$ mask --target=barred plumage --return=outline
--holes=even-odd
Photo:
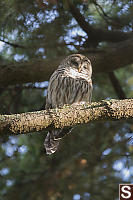
[[[74,54],[67,57],[67,58],[62,61],[58,68],[52,75],[50,79],[47,93],[46,102],[46,109],[60,107],[58,106],[62,106],[65,104],[71,104],[81,102],[89,102],[91,101],[92,89],[92,80],[91,82],[92,69],[91,64],[89,59],[83,55],[79,54]],[[55,129],[53,130],[47,134],[44,144],[46,149],[46,154],[50,154],[54,153],[57,149],[59,144],[59,140],[58,136],[65,130],[59,129]]]

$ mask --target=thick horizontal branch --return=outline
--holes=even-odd
[[[59,57],[59,58],[51,60],[42,59],[40,60],[34,60],[27,62],[16,63],[10,64],[0,64],[0,88],[10,85],[18,84],[23,83],[36,82],[47,81],[53,72],[53,71],[57,69],[57,67],[63,58],[64,57]],[[126,41],[118,43],[116,47],[113,47],[101,52],[90,54],[86,53],[86,56],[91,60],[93,68],[93,72],[107,72],[112,71],[119,68],[124,67],[129,64],[133,64],[133,58],[132,54],[133,50],[133,39],[131,39]]]
[[[62,108],[58,109],[45,110],[41,111],[25,113],[20,114],[8,115],[0,115],[0,132],[1,136],[6,134],[9,135],[25,133],[29,133],[37,131],[46,130],[46,128],[53,128],[53,127],[57,128],[70,127],[74,126],[78,124],[84,124],[88,123],[92,121],[103,121],[122,120],[133,119],[133,99],[127,99],[123,100],[112,100],[108,101],[94,102],[90,104],[89,103],[67,106],[67,105]]]

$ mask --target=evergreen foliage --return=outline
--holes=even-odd
[[[117,121],[119,122],[92,123],[82,126],[75,127],[71,135],[64,138],[58,151],[51,156],[46,156],[43,144],[46,132],[34,133],[28,135],[4,137],[0,138],[1,143],[0,148],[0,200],[11,200],[15,199],[20,200],[66,200],[71,199],[76,200],[80,199],[87,200],[118,200],[118,183],[133,182],[133,142],[132,138],[133,126],[131,121]],[[30,61],[36,59],[54,59],[74,53],[89,53],[102,52],[119,44],[118,38],[114,43],[114,38],[110,36],[110,41],[101,37],[98,30],[115,31],[126,34],[133,31],[133,0],[109,0],[105,1],[95,0],[58,0],[30,0],[26,1],[18,0],[0,0],[0,57],[1,63],[6,63]],[[19,113],[44,109],[45,103],[46,90],[48,83],[46,79],[42,83],[29,83],[10,86],[4,88],[0,86],[0,113],[4,114]],[[118,98],[108,73],[98,73],[93,75],[93,83],[94,87],[93,94],[93,101],[98,101],[103,99]],[[129,65],[114,72],[115,77],[118,80],[119,86],[127,98],[132,98],[133,94],[133,65]],[[88,30],[90,34],[86,33],[74,18],[73,9],[69,9],[72,5],[83,15],[88,25]]]

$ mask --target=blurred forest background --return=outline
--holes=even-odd
[[[57,66],[59,60],[73,53],[81,53],[94,58],[101,57],[103,59],[106,51],[114,49],[124,45],[128,40],[133,47],[133,1],[129,0],[106,0],[108,1],[98,0],[31,0],[26,1],[18,0],[0,0],[0,72],[5,69],[7,73],[5,77],[1,76],[0,95],[0,114],[7,114],[19,113],[44,109],[47,89],[49,77]],[[19,136],[1,137],[0,154],[0,200],[71,200],[118,200],[118,183],[133,183],[133,142],[132,138],[133,124],[129,121],[118,121],[116,122],[97,122],[76,127],[71,134],[63,139],[57,152],[51,156],[46,156],[43,144],[46,132],[34,133]],[[130,57],[126,48],[124,54],[124,58],[120,59],[116,52],[115,60],[111,57],[103,62],[104,68],[99,65],[99,70],[95,70],[95,62],[91,64],[94,66],[93,81],[94,88],[92,101],[99,101],[103,99],[117,99],[132,98],[133,94],[133,58]],[[41,72],[39,62],[44,62],[44,70],[46,60],[52,63],[47,76]],[[10,69],[13,64],[16,68],[12,74]],[[32,67],[25,72],[27,63]],[[117,63],[116,71],[114,67],[115,62]],[[14,73],[20,69],[19,74]],[[34,75],[34,80],[29,78]],[[122,60],[127,60],[126,64]],[[34,65],[33,71],[32,64]]]

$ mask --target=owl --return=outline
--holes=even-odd
[[[92,68],[90,60],[85,56],[80,54],[72,54],[64,59],[58,67],[57,69],[52,75],[49,81],[49,85],[48,87],[46,100],[46,104],[45,108],[47,109],[56,108],[63,106],[65,104],[70,105],[75,103],[86,102],[91,102],[92,90],[93,89],[91,77],[92,75]],[[52,129],[46,136],[44,144],[46,151],[47,154],[51,154],[55,152],[57,149],[59,145],[60,139],[61,141],[60,135],[64,135],[68,132],[70,132],[70,129]]]

